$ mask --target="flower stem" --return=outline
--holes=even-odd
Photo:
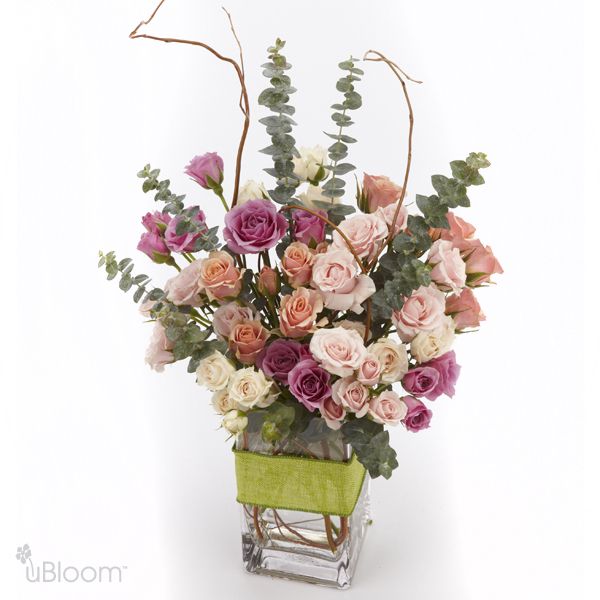
[[[229,210],[229,207],[222,193],[217,191],[215,191],[215,192],[220,199],[223,205],[226,212],[230,211]]]

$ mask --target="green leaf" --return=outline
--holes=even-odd
[[[457,206],[469,206],[470,204],[469,200],[466,194],[466,186],[455,179],[448,178],[443,175],[433,175],[431,178],[432,184],[442,201],[449,207],[454,208]]]
[[[436,195],[427,196],[417,195],[416,198],[417,205],[423,214],[426,222],[430,227],[439,228],[449,228],[449,224],[446,215],[448,211],[448,206]]]

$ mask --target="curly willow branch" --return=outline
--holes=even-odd
[[[223,8],[228,18],[232,32],[238,46],[240,55],[240,63],[233,59],[223,55],[207,44],[198,41],[166,37],[162,37],[138,33],[140,27],[147,25],[151,22],[165,1],[161,0],[147,20],[140,22],[137,26],[128,36],[132,39],[142,38],[171,43],[177,43],[197,46],[205,49],[220,60],[230,64],[234,67],[241,86],[241,90],[239,106],[244,116],[244,120],[242,132],[237,153],[234,189],[231,206],[235,206],[237,202],[239,190],[243,150],[246,140],[250,122],[250,106],[246,87],[242,48],[234,27],[230,14]]]

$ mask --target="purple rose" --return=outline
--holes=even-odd
[[[424,396],[430,400],[435,400],[439,395],[436,390],[440,376],[436,368],[424,364],[408,371],[402,380],[402,385],[406,391],[418,397]]]
[[[402,421],[408,431],[416,432],[429,427],[430,421],[432,417],[432,412],[419,400],[411,396],[406,396],[402,398],[408,409],[406,416]]]
[[[325,399],[331,396],[331,390],[330,377],[329,373],[322,368],[312,359],[304,359],[297,364],[288,374],[289,389],[298,401],[304,405],[311,413],[320,406]]]
[[[206,189],[214,189],[219,187],[223,180],[223,174],[224,164],[222,158],[216,153],[207,153],[201,156],[196,156],[190,161],[189,165],[185,168],[185,172],[201,186]]]
[[[231,209],[225,216],[225,227],[223,233],[229,248],[237,254],[256,253],[272,248],[282,239],[286,232],[288,227],[287,219],[277,211],[276,207],[270,200],[258,199],[248,201]]]
[[[169,250],[160,234],[148,231],[143,234],[142,235],[138,244],[137,249],[143,252],[152,259],[155,263],[165,263],[171,258]]]
[[[320,219],[316,216],[303,210],[294,210],[292,213],[294,223],[293,228],[293,232],[295,239],[308,245],[321,243],[325,238],[325,222]],[[325,217],[327,216],[325,211],[315,211]]]
[[[167,245],[169,249],[175,252],[194,252],[196,240],[206,231],[205,218],[204,212],[196,207],[188,207],[183,211],[197,211],[193,217],[201,226],[200,231],[195,231],[185,232],[181,234],[177,234],[177,226],[184,216],[177,216],[171,219],[167,226],[164,236]]]
[[[142,223],[146,230],[151,233],[162,234],[165,230],[171,219],[171,216],[167,213],[156,211],[153,213],[149,212],[142,217]]]
[[[266,347],[257,359],[257,365],[268,377],[272,378],[281,383],[288,384],[288,374],[299,362],[305,359],[311,359],[312,357],[307,345],[301,344],[295,341],[284,339],[278,339]]]

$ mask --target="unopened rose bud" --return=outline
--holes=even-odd
[[[223,174],[224,164],[222,158],[216,153],[207,153],[201,156],[196,156],[190,161],[189,165],[185,168],[185,172],[201,186],[206,189],[220,189],[220,185],[223,180]]]
[[[229,432],[234,435],[243,432],[246,428],[248,423],[248,419],[245,413],[241,411],[233,409],[227,412],[224,416],[222,423],[223,427]]]
[[[265,295],[273,296],[277,294],[280,288],[280,279],[277,271],[268,266],[264,266],[259,273],[258,288],[261,293]]]
[[[171,254],[163,238],[160,234],[151,232],[148,231],[142,235],[136,249],[141,251],[151,258],[156,263],[165,263],[171,261]]]

